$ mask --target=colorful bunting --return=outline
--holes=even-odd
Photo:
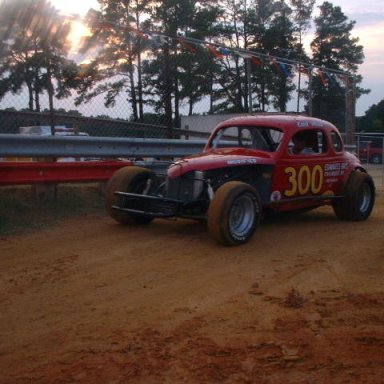
[[[264,65],[263,61],[259,58],[255,56],[253,56],[252,55],[251,60],[254,64],[258,66],[262,66]]]
[[[206,46],[207,48],[215,57],[219,59],[223,59],[224,57],[224,55],[213,46],[208,44]]]
[[[345,75],[338,75],[338,78],[346,85],[344,86],[350,87],[351,85],[351,80],[349,76]]]
[[[218,49],[218,50],[222,55],[227,56],[231,55],[232,53],[232,51],[230,49],[221,47],[219,48]]]
[[[320,79],[322,83],[325,87],[328,87],[329,85],[329,81],[325,73],[326,72],[324,72],[320,69],[319,68],[317,72]]]
[[[287,77],[289,77],[291,76],[291,72],[288,66],[288,64],[281,62],[278,61],[274,59],[271,59],[270,62],[280,73]]]
[[[281,69],[278,63],[275,59],[270,59],[270,64],[274,66],[280,73],[281,71]]]
[[[235,52],[236,54],[241,57],[246,59],[250,59],[252,56],[252,55],[236,51]]]
[[[258,66],[262,66],[264,64],[262,60],[258,57],[250,54],[239,52],[236,51],[235,53],[239,56],[245,59],[247,59],[251,60],[254,64]]]
[[[181,45],[182,45],[188,49],[191,53],[197,53],[197,49],[191,44],[186,40],[182,38],[177,38],[177,39]]]
[[[280,66],[281,70],[286,77],[290,77],[292,75],[290,69],[290,68],[286,63],[278,62],[279,66]]]
[[[317,68],[311,65],[298,63],[281,61],[276,57],[271,57],[268,55],[259,55],[242,51],[240,52],[235,49],[224,47],[219,47],[203,41],[193,40],[186,38],[179,37],[175,38],[153,32],[146,32],[135,29],[129,26],[123,26],[108,21],[100,20],[95,20],[95,24],[100,28],[116,28],[132,32],[141,37],[146,39],[151,38],[153,45],[158,48],[165,44],[169,44],[169,40],[176,40],[191,53],[198,53],[197,46],[201,46],[209,50],[216,59],[223,59],[227,56],[236,55],[249,60],[254,64],[258,66],[264,66],[266,62],[275,67],[279,73],[286,77],[291,77],[293,69],[308,76],[312,73],[313,69],[317,69],[317,75],[322,82],[323,86],[328,87],[330,83],[337,84],[339,80],[347,87],[351,87],[351,79],[349,75],[336,71],[323,68]]]
[[[324,72],[327,77],[328,81],[328,84],[332,83],[334,85],[338,85],[338,83],[335,77],[336,76],[332,76],[334,75],[328,71],[326,71]]]

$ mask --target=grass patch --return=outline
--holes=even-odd
[[[0,236],[23,233],[27,231],[48,227],[53,225],[65,218],[89,215],[104,215],[104,199],[97,184],[83,185],[75,185],[71,184],[57,186],[56,200],[40,200],[37,198],[33,187],[8,187],[0,188]]]

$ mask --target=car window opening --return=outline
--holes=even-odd
[[[288,146],[290,154],[297,155],[301,155],[308,154],[308,155],[315,154],[313,155],[327,153],[328,149],[328,145],[326,136],[323,131],[319,130],[307,130],[298,132],[293,136]]]
[[[255,127],[237,126],[235,127],[227,127],[219,130],[213,139],[211,144],[213,149],[222,148],[239,147],[272,152],[276,151],[283,138],[283,132],[278,129],[267,127]]]

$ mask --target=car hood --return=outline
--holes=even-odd
[[[248,149],[230,148],[226,149],[211,150],[197,155],[193,155],[177,161],[170,166],[168,170],[168,177],[175,178],[191,171],[203,171],[229,167],[250,165],[263,164],[273,164],[274,160],[273,153]]]

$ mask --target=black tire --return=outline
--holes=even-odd
[[[147,186],[148,179],[155,183],[156,178],[154,173],[149,169],[133,166],[128,166],[122,168],[115,172],[107,183],[105,195],[105,207],[110,216],[118,222],[122,224],[127,224],[131,225],[138,224],[147,224],[153,220],[153,218],[119,211],[111,207],[117,203],[117,198],[115,194],[118,191],[122,192],[139,193],[137,194],[143,193]]]
[[[220,243],[226,245],[237,245],[242,244],[249,240],[260,223],[261,211],[262,211],[261,202],[258,192],[251,186],[243,182],[235,181],[231,181],[218,188],[210,204],[208,211],[208,226],[211,236]]]
[[[333,207],[335,213],[338,218],[343,220],[360,221],[365,220],[371,215],[375,200],[375,187],[371,176],[363,172],[353,171],[350,176],[344,188],[344,196],[334,202]]]

